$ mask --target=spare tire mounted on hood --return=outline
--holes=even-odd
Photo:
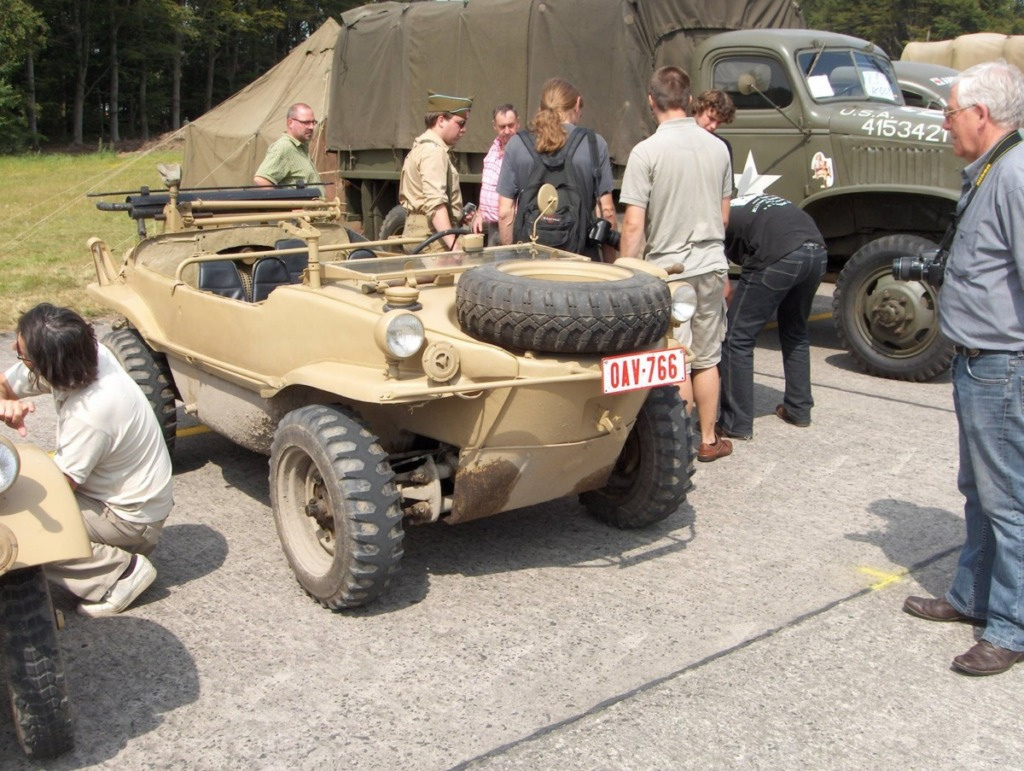
[[[462,329],[474,338],[510,349],[573,354],[610,354],[631,351],[649,346],[665,336],[671,318],[671,297],[667,284],[659,278],[642,272],[609,264],[552,260],[525,260],[492,263],[469,269],[458,279],[455,310]]]

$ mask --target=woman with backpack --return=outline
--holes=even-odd
[[[600,248],[586,238],[591,226],[600,217],[615,223],[615,210],[612,196],[613,180],[607,144],[603,138],[592,130],[577,127],[584,100],[575,86],[562,78],[551,78],[543,84],[540,107],[530,122],[528,131],[521,131],[509,141],[497,186],[499,198],[499,227],[501,242],[507,244],[530,241],[536,225],[537,242],[601,260]],[[553,184],[560,195],[556,211],[541,213],[537,205],[537,192],[543,183]],[[615,255],[613,247],[605,245],[604,261],[612,262]]]

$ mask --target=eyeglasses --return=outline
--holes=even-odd
[[[317,119],[306,120],[302,120],[294,118],[290,119],[305,126],[311,126],[315,127],[318,123]]]
[[[26,356],[24,356],[19,353],[16,354],[17,359],[23,362],[30,363],[31,363],[31,359]]]
[[[952,117],[964,110],[969,109],[977,105],[967,105],[952,110],[948,108],[943,109],[943,113],[945,120],[949,121]]]
[[[451,120],[455,122],[458,126],[461,129],[465,127],[467,122],[465,118],[453,117]]]

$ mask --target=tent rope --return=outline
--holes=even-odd
[[[162,140],[109,171],[73,185],[15,215],[15,217],[25,216],[41,206],[48,205],[55,199],[70,195],[64,202],[19,233],[14,236],[0,248],[6,250],[21,243],[40,227],[85,199],[89,193],[78,191],[86,190],[110,180],[156,151],[162,149],[182,133],[183,128],[168,135]]]

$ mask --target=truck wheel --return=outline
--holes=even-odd
[[[336,609],[360,606],[379,596],[397,572],[402,555],[402,516],[393,472],[376,437],[367,431],[353,415],[336,407],[312,405],[287,413],[278,425],[270,452],[270,497],[279,538],[291,568],[303,589],[325,607]]]
[[[526,260],[486,264],[469,269],[459,278],[456,289],[456,311],[461,328],[474,338],[510,349],[573,354],[608,354],[634,350],[648,346],[664,337],[670,321],[671,297],[667,284],[657,277],[627,268],[600,263],[547,260]]]
[[[139,386],[148,400],[156,416],[169,452],[173,454],[177,426],[176,389],[170,369],[165,356],[150,349],[136,330],[126,327],[109,332],[101,341],[113,353],[125,370]]]
[[[920,382],[934,377],[948,369],[953,355],[952,345],[939,331],[937,290],[924,282],[901,282],[892,276],[893,258],[916,255],[936,248],[935,244],[924,238],[908,235],[894,235],[876,239],[858,250],[842,269],[834,289],[833,310],[840,341],[868,373],[894,379]]]
[[[670,386],[651,390],[627,439],[605,487],[580,494],[580,501],[595,518],[619,528],[632,529],[647,526],[663,520],[675,512],[685,500],[692,468],[692,426],[677,388]]]
[[[3,660],[18,742],[29,758],[52,758],[71,749],[74,742],[73,724],[66,687],[64,668],[57,639],[55,616],[45,574],[40,566],[13,571],[0,579],[0,632]]]
[[[404,230],[406,219],[406,210],[401,205],[397,205],[390,210],[385,217],[382,223],[378,239],[383,240],[395,236],[401,236]]]

